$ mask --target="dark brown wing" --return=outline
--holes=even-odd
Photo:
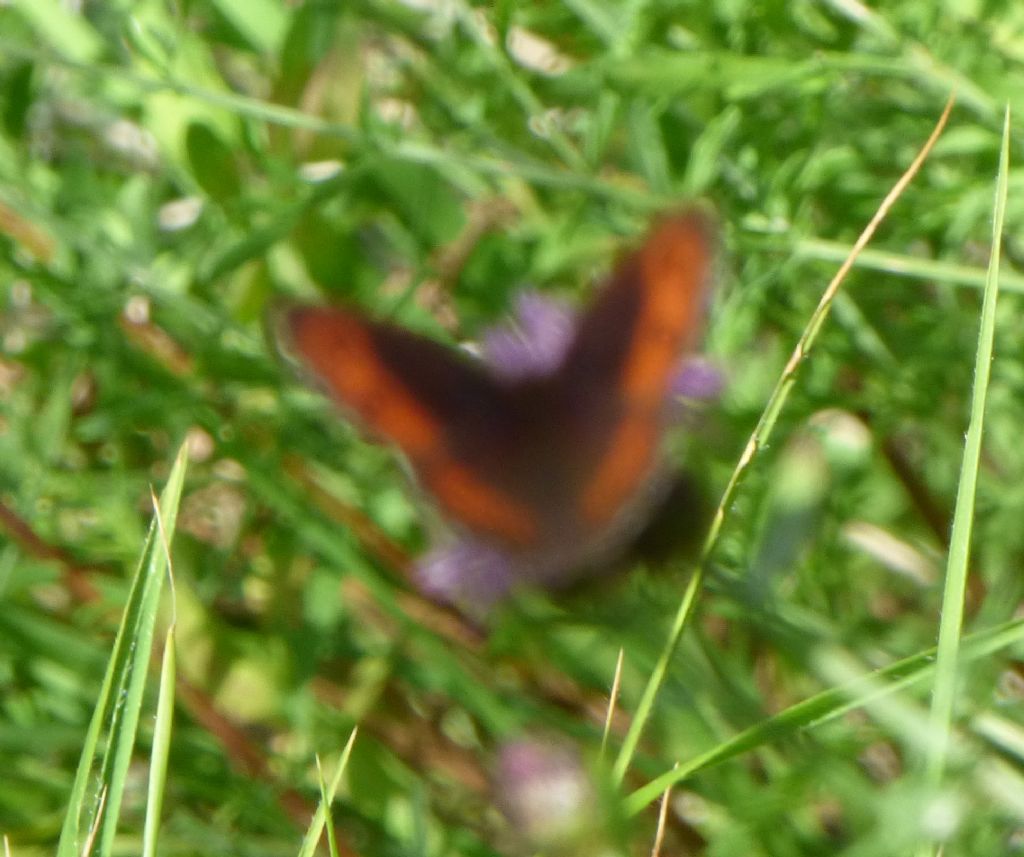
[[[420,480],[446,512],[472,530],[503,542],[526,548],[536,539],[541,525],[529,503],[503,486],[496,464],[501,459],[494,451],[509,439],[509,421],[517,418],[506,391],[479,367],[458,352],[394,326],[378,323],[349,310],[301,307],[285,313],[285,327],[291,347],[327,386],[334,398],[373,434],[395,443],[409,459]]]
[[[591,462],[579,485],[578,513],[587,527],[604,527],[637,492],[653,467],[662,433],[667,391],[682,355],[694,347],[700,330],[713,253],[712,227],[706,216],[693,212],[665,219],[655,226],[639,250],[623,261],[583,316],[558,381],[563,395],[587,440],[581,451]]]

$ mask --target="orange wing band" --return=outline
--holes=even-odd
[[[408,457],[425,484],[445,510],[474,530],[518,546],[527,546],[537,538],[539,526],[530,510],[475,477],[471,470],[454,459],[447,449],[444,423],[419,402],[395,374],[377,358],[366,322],[356,315],[343,310],[301,309],[293,310],[288,319],[295,349],[325,382],[336,400],[354,413],[370,431],[395,443]]]
[[[638,254],[643,300],[633,340],[632,351],[621,376],[622,394],[630,404],[660,404],[669,378],[683,350],[697,328],[702,312],[702,295],[708,275],[710,253],[706,224],[694,215],[667,220],[657,227]]]
[[[490,534],[501,540],[518,547],[528,547],[538,539],[539,523],[529,509],[475,478],[469,470],[452,460],[444,460],[427,469],[424,475],[424,481],[443,506],[456,518],[475,531]]]
[[[651,465],[657,438],[658,427],[648,414],[636,414],[628,418],[620,425],[610,441],[609,450],[597,471],[586,487],[582,499],[582,510],[584,517],[594,525],[600,526],[610,521],[632,495]]]
[[[583,514],[592,524],[599,525],[611,519],[639,486],[654,460],[660,427],[658,423],[668,383],[682,352],[690,343],[701,316],[704,288],[708,279],[711,253],[707,225],[698,214],[667,219],[655,229],[635,258],[641,280],[636,287],[642,290],[642,302],[629,354],[619,380],[625,415],[611,438],[607,452],[585,487],[581,500]]]
[[[341,405],[352,410],[364,425],[373,432],[396,443],[412,459],[434,454],[443,442],[442,425],[428,410],[413,398],[402,384],[377,357],[364,322],[354,315],[341,310],[297,309],[288,316],[293,344],[303,358],[326,383],[334,397]]]

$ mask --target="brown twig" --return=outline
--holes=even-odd
[[[912,503],[937,541],[944,549],[948,549],[952,522],[950,511],[942,509],[910,461],[902,444],[894,437],[885,437],[882,443],[882,451],[894,474],[906,492]]]
[[[42,263],[47,264],[52,260],[55,253],[56,242],[52,236],[34,223],[28,220],[9,206],[0,202],[0,234],[5,234]]]
[[[87,603],[98,599],[98,592],[89,578],[91,573],[107,571],[100,565],[81,563],[66,550],[48,543],[37,534],[28,523],[9,507],[0,502],[0,528],[26,553],[38,559],[57,562],[61,567],[64,581],[73,598],[80,603]]]

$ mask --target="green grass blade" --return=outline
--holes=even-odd
[[[298,857],[313,857],[318,843],[323,832],[325,824],[329,823],[329,813],[342,777],[346,769],[358,731],[358,727],[353,729],[343,750],[334,775],[328,787],[324,788],[322,779],[321,800],[303,840]],[[337,846],[330,827],[328,833],[333,854]]]
[[[816,694],[741,732],[725,742],[655,778],[629,795],[624,803],[628,815],[635,815],[659,798],[666,788],[682,781],[700,771],[758,747],[831,720],[877,699],[922,681],[933,675],[936,668],[934,648],[901,660],[866,676]],[[960,655],[963,661],[979,660],[1024,640],[1024,620],[1015,620],[965,637]]]
[[[176,677],[175,639],[173,623],[165,635],[157,710],[150,760],[149,785],[145,824],[143,834],[143,857],[156,857],[160,820],[167,774],[173,719]]]
[[[987,282],[987,271],[979,267],[879,250],[865,249],[858,258],[855,267],[950,286],[984,289]],[[838,263],[849,255],[849,246],[843,243],[814,238],[801,238],[791,246],[795,255],[802,258]],[[1000,277],[999,290],[1006,292],[1024,293],[1024,276],[1013,271],[1004,271]]]
[[[829,313],[842,281],[884,217],[923,164],[944,128],[955,101],[951,96],[932,133],[911,164],[887,195],[852,249],[849,256],[826,288],[770,396],[759,420],[727,484],[715,513],[696,568],[684,593],[667,638],[646,684],[635,714],[612,769],[614,782],[621,783],[632,759],[673,655],[688,621],[702,585],[704,568],[717,544],[726,511],[731,505],[741,481],[757,453],[768,442],[780,413],[793,389],[800,364],[806,359]]]
[[[612,767],[612,775],[614,782],[621,783],[635,753],[643,728],[650,716],[656,695],[662,684],[672,658],[700,590],[702,578],[699,568],[691,577],[678,611],[675,616],[666,642],[650,675],[642,697],[621,748]]]
[[[84,830],[96,830],[100,855],[110,853],[138,722],[163,578],[166,572],[166,554],[159,542],[157,519],[154,515],[140,559],[101,690],[83,747],[58,845],[58,857],[80,857]],[[187,461],[187,448],[182,446],[160,498],[161,519],[168,542],[173,536]],[[98,772],[95,764],[101,731],[108,729],[107,744]],[[98,798],[92,802],[86,794],[91,785]]]
[[[1008,192],[1010,112],[1007,106],[1005,117],[995,197],[991,249],[982,309],[969,423],[965,443],[944,586],[937,652],[937,661],[930,720],[932,739],[926,761],[926,773],[934,785],[939,783],[946,765],[956,689],[968,565],[985,410],[993,348],[996,306],[998,295],[1001,242]]]
[[[325,807],[325,824],[327,836],[328,850],[330,857],[338,857],[338,849],[335,829],[333,821],[333,817],[329,809],[334,799],[328,795],[328,786],[324,776],[322,765],[318,754],[316,760],[319,790],[320,788],[321,805]]]

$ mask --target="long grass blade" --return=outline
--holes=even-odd
[[[1001,243],[1008,189],[1010,110],[1006,108],[994,204],[993,229],[987,279],[983,301],[970,414],[955,508],[943,595],[937,652],[937,660],[930,719],[931,741],[926,761],[926,775],[933,784],[939,784],[946,766],[955,699],[970,545],[987,394],[993,350],[996,305],[998,296]]]
[[[157,541],[158,525],[154,516],[139,562],[94,713],[84,743],[58,845],[58,857],[78,857],[82,854],[83,830],[95,830],[98,853],[105,855],[110,853],[138,722],[163,580],[166,573],[166,554]],[[173,537],[187,462],[187,447],[182,445],[160,499],[161,519],[168,541]],[[106,747],[97,771],[96,758],[101,734],[105,728],[107,732]],[[99,797],[91,801],[87,794],[91,786]]]
[[[935,648],[891,664],[871,674],[814,695],[737,734],[730,739],[649,781],[626,798],[625,807],[627,814],[634,815],[642,811],[670,786],[683,781],[699,771],[708,768],[768,743],[837,718],[853,709],[866,705],[881,696],[893,693],[931,677],[935,670]],[[960,656],[963,662],[979,660],[1024,640],[1024,620],[1018,619],[964,638]]]
[[[306,832],[298,857],[313,857],[328,818],[332,804],[349,760],[358,732],[358,727],[353,729],[339,759],[335,773],[327,788],[321,793],[321,800]],[[332,846],[337,848],[336,841]]]
[[[652,711],[655,698],[663,682],[673,655],[688,621],[702,585],[704,569],[717,544],[726,512],[731,505],[742,479],[759,450],[766,444],[794,385],[799,367],[810,351],[827,317],[843,280],[883,219],[921,167],[941,134],[956,100],[951,95],[932,133],[911,164],[887,195],[851,250],[848,257],[826,288],[785,367],[727,484],[715,513],[697,565],[682,598],[665,643],[648,680],[622,747],[613,767],[613,777],[616,782],[621,782],[636,750],[640,736]]]
[[[156,857],[160,820],[168,768],[175,696],[176,666],[174,626],[172,625],[165,635],[156,718],[150,759],[149,786],[143,837],[142,857]]]

